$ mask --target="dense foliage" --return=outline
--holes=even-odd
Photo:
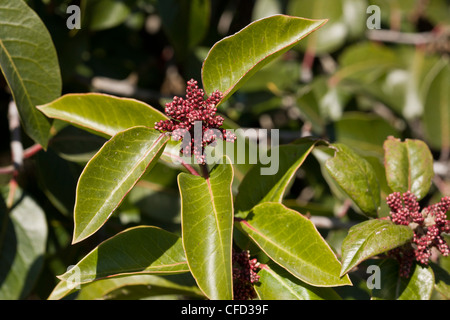
[[[0,0],[0,131],[0,299],[183,299],[362,299],[450,299],[449,217],[450,201],[450,5],[444,0],[415,1],[355,0],[128,0],[124,1],[104,0]]]

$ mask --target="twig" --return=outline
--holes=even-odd
[[[30,147],[29,147],[23,151],[23,158],[26,159],[27,159],[38,153],[39,151],[43,150],[43,147],[39,144],[35,144]]]
[[[164,97],[159,93],[160,92],[148,90],[137,87],[130,78],[124,80],[120,80],[103,77],[94,77],[89,83],[92,87],[94,91],[99,91],[116,95],[131,97],[141,100],[147,101],[152,100],[158,100]]]
[[[418,46],[428,44],[433,42],[436,40],[436,36],[432,32],[412,33],[408,33],[396,31],[394,30],[374,29],[367,31],[366,35],[368,39],[374,41],[389,42],[401,44],[409,44]]]
[[[27,159],[31,157],[40,151],[44,149],[42,147],[40,144],[36,144],[24,150],[23,151],[23,159]],[[0,167],[0,175],[13,174],[14,174],[17,169],[15,165],[9,165],[4,167]]]
[[[433,181],[436,186],[441,194],[446,195],[450,195],[450,186],[446,183],[444,179],[443,179],[437,174],[433,177]]]
[[[5,167],[0,167],[0,174],[4,175],[9,174],[15,174],[19,171],[23,164],[23,160],[31,157],[44,148],[40,145],[36,144],[24,150],[21,140],[20,118],[15,101],[10,101],[8,109],[8,114],[9,128],[11,135],[11,140],[10,144],[12,160],[12,164]]]
[[[312,70],[313,65],[315,58],[315,40],[312,45],[307,48],[305,53],[304,56],[301,67],[301,81],[305,83],[307,83],[311,82],[313,77]]]
[[[435,161],[433,165],[433,169],[436,175],[444,177],[450,177],[450,162],[444,161]]]
[[[332,218],[321,216],[312,216],[308,218],[317,228],[334,230],[335,229],[348,229],[354,225],[358,223],[356,222],[344,222],[342,221],[338,218]]]
[[[180,164],[185,168],[192,174],[198,176],[200,176],[200,174],[190,165],[184,161],[183,162],[182,158],[175,155],[169,153],[168,156],[171,158],[176,159],[179,163]]]
[[[182,165],[192,174],[198,176],[200,176],[198,172],[191,166],[185,162],[181,160],[180,160]]]
[[[0,167],[0,174],[3,175],[10,174],[14,173],[15,169],[16,168],[12,165],[11,165],[4,167]]]
[[[337,214],[338,217],[341,218],[345,216],[350,208],[352,203],[350,199],[345,199],[343,204],[341,208]]]

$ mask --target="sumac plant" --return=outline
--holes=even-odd
[[[165,229],[157,225],[137,225],[118,232],[96,246],[65,273],[58,276],[60,280],[48,299],[60,299],[96,286],[116,288],[129,285],[158,288],[165,292],[200,299],[246,300],[251,299],[344,299],[346,286],[354,286],[351,274],[360,274],[368,281],[358,284],[374,299],[430,299],[434,289],[449,297],[448,274],[434,263],[441,256],[448,256],[449,250],[445,237],[450,228],[447,213],[450,207],[450,197],[432,199],[434,204],[422,207],[420,201],[427,197],[434,175],[432,154],[422,140],[386,137],[383,148],[384,162],[373,163],[359,151],[345,144],[307,136],[286,144],[277,144],[277,132],[274,128],[269,151],[257,144],[250,152],[250,143],[234,125],[218,113],[219,108],[259,70],[326,24],[327,20],[314,20],[285,15],[274,15],[256,21],[213,45],[202,64],[201,78],[187,81],[185,96],[177,96],[166,103],[164,112],[138,100],[97,93],[67,94],[57,98],[50,96],[45,103],[35,100],[23,103],[38,105],[33,109],[18,101],[19,110],[32,110],[36,122],[47,124],[45,118],[51,118],[108,138],[96,154],[88,161],[78,179],[73,216],[74,222],[72,244],[80,246],[107,225],[109,220],[144,176],[157,175],[163,165],[180,171],[176,177],[181,205],[180,232]],[[311,158],[317,161],[328,184],[360,218],[350,228],[338,247],[331,246],[308,213],[285,204],[285,196],[300,169]],[[35,130],[29,135],[45,147],[48,137],[47,126],[28,125]],[[14,70],[6,70],[5,75],[14,82]],[[254,154],[260,155],[254,163],[248,163]],[[383,197],[382,188],[391,192]]]

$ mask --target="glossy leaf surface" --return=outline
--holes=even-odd
[[[140,226],[125,230],[105,241],[95,248],[89,253],[72,268],[57,278],[69,283],[73,289],[78,285],[109,277],[127,274],[167,274],[180,273],[189,271],[183,249],[181,239],[176,235],[156,227],[144,226]]]
[[[423,267],[415,263],[412,268],[409,278],[401,278],[398,274],[399,265],[394,259],[388,259],[383,261],[379,264],[381,275],[379,280],[381,284],[379,289],[376,288],[372,290],[372,300],[429,300],[433,291],[434,281],[434,275],[431,267]]]
[[[203,84],[205,91],[209,94],[214,91],[218,90],[224,93],[223,102],[240,87],[249,78],[265,65],[293,47],[301,40],[326,22],[326,20],[313,20],[282,15],[277,15],[259,20],[252,23],[234,35],[225,38],[215,44],[211,49],[203,64],[202,73]]]
[[[327,160],[325,164],[327,171],[340,187],[366,215],[374,217],[377,216],[377,211],[380,205],[380,189],[378,181],[374,171],[370,163],[360,156],[347,146],[342,144],[332,144],[336,149],[335,156]]]
[[[363,261],[369,258],[405,244],[413,238],[413,232],[409,227],[405,226],[395,225],[391,221],[372,219],[358,224],[350,228],[349,232],[342,244],[342,269],[341,274],[343,275]]]
[[[155,130],[144,127],[136,127],[120,132],[107,142],[88,163],[80,176],[77,187],[74,215],[75,226],[73,239],[74,243],[81,241],[97,231],[107,220],[147,169],[156,164],[169,138]]]
[[[310,153],[318,141],[306,139],[291,144],[279,146],[269,151],[271,162],[269,165],[256,164],[252,168],[246,175],[239,187],[239,192],[236,198],[235,204],[237,217],[244,218],[246,213],[257,204],[264,202],[281,202],[288,186],[292,180],[296,172]],[[269,170],[273,171],[273,174],[266,174]],[[276,154],[276,158],[271,156]],[[254,181],[258,181],[257,185]]]
[[[258,295],[261,300],[341,300],[338,294],[332,289],[328,288],[314,287],[303,282],[282,268],[276,265],[265,265],[258,273],[260,280],[254,287]]]
[[[142,126],[153,127],[156,121],[167,119],[165,115],[160,112],[149,105],[134,99],[122,98],[104,94],[92,93],[86,94],[68,94],[47,104],[38,107],[47,117],[63,120],[78,126],[100,134],[106,136],[113,136],[119,132],[135,126]]]
[[[389,187],[395,192],[399,192],[403,193],[409,190],[417,196],[418,200],[422,199],[427,193],[431,185],[432,179],[434,175],[433,166],[433,157],[428,147],[423,141],[417,140],[407,139],[403,142],[397,139],[390,137],[384,142],[386,176]]]
[[[75,289],[71,289],[70,284],[65,281],[60,281],[47,300],[59,300],[69,295],[76,290],[78,291],[76,297],[77,300],[135,300],[148,298],[156,296],[174,295],[176,294],[196,298],[204,298],[191,275],[188,273],[181,274],[165,275],[164,276],[151,274],[140,274],[120,276],[102,279],[81,285],[79,290]]]
[[[340,277],[340,273],[341,265],[333,252],[326,242],[321,236],[311,221],[297,212],[287,208],[283,205],[278,203],[263,203],[254,207],[245,220],[240,220],[240,226],[265,253],[275,262],[287,270],[296,277],[308,284],[315,286],[333,286],[352,285],[347,275]]]
[[[178,182],[181,195],[182,209],[182,228],[183,242],[189,267],[200,288],[209,299],[232,299],[232,242],[233,220],[233,207],[231,189],[233,177],[233,170],[231,164],[218,164],[211,172],[209,178],[182,173],[178,177]]]

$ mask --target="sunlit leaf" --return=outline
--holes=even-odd
[[[258,295],[261,300],[341,300],[338,294],[332,289],[328,288],[314,287],[303,282],[282,268],[276,265],[264,265],[258,273],[260,277],[259,281],[254,287]]]
[[[253,22],[249,25],[234,35],[227,37],[216,43],[211,49],[203,64],[202,73],[203,87],[208,94],[216,90],[223,92],[224,94],[223,102],[237,90],[241,87],[243,83],[265,65],[287,51],[309,34],[317,29],[324,24],[327,20],[313,20],[282,15],[276,15]]]
[[[373,169],[369,162],[357,154],[350,148],[342,144],[333,144],[333,147],[336,148],[335,156],[327,160],[325,165],[328,172],[341,188],[367,216],[377,217],[377,212],[380,205],[380,189],[378,181]]]
[[[350,228],[349,232],[342,244],[342,265],[341,276],[363,261],[369,258],[388,251],[392,249],[400,246],[406,243],[412,239],[414,234],[412,229],[406,226],[395,225],[390,221],[373,219],[358,224]]]
[[[231,188],[233,177],[233,170],[231,164],[218,164],[211,172],[207,180],[203,177],[184,173],[179,174],[178,180],[182,202],[182,226],[183,242],[189,267],[200,288],[209,299],[232,299],[232,245],[233,211]]]
[[[422,199],[428,192],[434,175],[433,164],[433,157],[427,145],[422,140],[407,139],[403,142],[390,136],[384,143],[386,176],[389,187],[395,192],[403,192],[410,191],[417,196],[418,200]]]
[[[91,251],[69,270],[58,277],[61,280],[68,282],[72,289],[82,284],[109,277],[122,275],[141,274],[168,274],[181,273],[189,271],[183,249],[181,239],[176,235],[156,227],[144,226],[138,226],[123,231],[105,241]]]
[[[107,142],[88,163],[80,176],[77,188],[74,216],[75,224],[73,242],[78,242],[88,237],[99,229],[113,213],[139,179],[151,166],[155,165],[169,138],[155,130],[144,127],[135,127],[130,129],[120,132]]]
[[[240,221],[239,226],[273,261],[307,284],[324,287],[335,286],[352,285],[347,275],[339,276],[341,265],[331,249],[310,220],[293,210],[286,208],[283,204],[266,202],[258,205],[252,209],[246,219]]]

